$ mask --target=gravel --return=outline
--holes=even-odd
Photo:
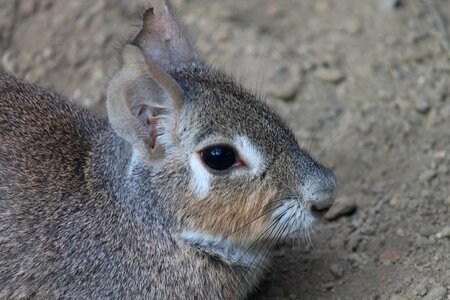
[[[443,286],[437,286],[433,288],[428,292],[428,294],[422,299],[425,300],[445,300],[444,298],[447,294],[447,289]]]

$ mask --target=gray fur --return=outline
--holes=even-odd
[[[259,282],[270,258],[270,246],[291,230],[308,230],[307,218],[313,219],[304,201],[330,201],[337,184],[330,171],[316,163],[300,149],[292,133],[282,120],[252,94],[226,75],[189,58],[196,57],[187,39],[182,50],[170,52],[181,56],[170,63],[171,57],[164,57],[160,69],[152,51],[144,51],[148,56],[143,59],[137,47],[132,52],[131,66],[126,61],[109,86],[108,104],[109,121],[79,107],[53,92],[19,80],[10,75],[0,73],[0,298],[155,299],[220,299],[245,298]],[[235,176],[230,173],[212,176],[210,191],[204,199],[198,199],[189,186],[192,175],[189,159],[206,138],[213,136],[231,142],[236,134],[247,137],[263,155],[265,169],[256,175],[246,174]],[[278,225],[269,213],[292,198],[299,200],[298,211],[288,214],[302,218]],[[300,187],[314,181],[311,199],[305,199]],[[279,231],[267,233],[272,223],[276,225]],[[187,238],[182,232],[195,232],[195,238]],[[147,45],[145,35],[140,35],[138,40]],[[164,111],[157,106],[164,102]]]

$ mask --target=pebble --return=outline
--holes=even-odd
[[[450,194],[444,201],[445,204],[449,206],[450,206]]]
[[[347,19],[349,20],[345,20],[341,25],[341,30],[347,33],[354,35],[359,33],[362,31],[362,27],[360,22],[356,19]]]
[[[344,79],[344,77],[343,73],[339,70],[335,68],[320,68],[316,71],[315,75],[322,81],[336,84],[340,82]]]
[[[394,295],[389,299],[392,300],[408,300],[408,299],[402,296],[398,295]]]
[[[29,1],[25,1],[21,2],[20,9],[20,13],[21,13],[23,17],[27,17],[31,15],[36,12],[38,5],[38,3],[37,2],[28,0]]]
[[[450,236],[450,226],[445,226],[447,227],[444,227],[441,231],[436,234],[436,237],[439,238],[449,238]]]
[[[418,284],[415,289],[417,295],[421,296],[422,297],[426,295],[428,291],[426,285],[424,284]]]
[[[384,264],[388,264],[395,263],[400,257],[400,255],[394,250],[387,250],[380,254],[379,258],[380,262]]]
[[[420,226],[419,234],[425,237],[428,237],[432,235],[436,232],[436,229],[434,227],[429,224],[422,224],[421,228]]]
[[[355,212],[357,208],[357,206],[356,202],[353,198],[345,197],[347,196],[342,196],[337,198],[335,202],[325,216],[325,219],[330,220],[335,220],[342,216],[349,215]]]
[[[342,278],[344,274],[344,269],[341,264],[334,263],[330,265],[330,271],[333,276],[337,279]]]
[[[3,68],[6,72],[13,73],[13,74],[16,72],[17,68],[17,64],[15,60],[13,58],[13,54],[12,52],[8,50],[3,55],[1,61]]]
[[[380,90],[378,93],[378,98],[383,101],[385,102],[389,102],[389,101],[393,100],[394,96],[392,92],[384,90]]]
[[[417,112],[421,114],[426,114],[430,109],[430,103],[425,99],[418,99],[417,101],[416,99],[414,106]]]
[[[401,3],[400,0],[380,0],[378,5],[380,10],[383,11],[390,11],[395,9],[399,7]]]
[[[443,286],[437,286],[429,291],[429,293],[422,299],[427,300],[442,300],[447,294],[447,289]]]
[[[296,66],[292,67],[285,65],[281,65],[276,68],[274,73],[270,76],[268,88],[268,94],[274,97],[279,99],[288,101],[293,99],[297,94],[300,88],[301,82],[300,72],[300,68]]]
[[[361,265],[366,264],[367,260],[366,257],[367,259],[366,255],[361,255],[357,253],[351,253],[347,258],[350,262],[356,265]]]
[[[396,231],[396,235],[398,235],[400,237],[404,237],[405,235],[405,233],[403,229],[402,228],[398,228]]]
[[[420,181],[425,183],[430,181],[435,178],[437,174],[436,170],[428,169],[430,170],[426,170],[420,174],[419,178],[419,182]]]
[[[449,119],[450,117],[450,105],[447,105],[443,107],[440,110],[440,112],[441,116],[445,118],[445,119]]]
[[[357,233],[353,234],[352,234],[348,240],[347,244],[347,248],[351,251],[355,252],[358,248],[359,245],[362,240],[362,237]]]

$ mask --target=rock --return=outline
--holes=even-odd
[[[38,3],[35,1],[27,0],[29,1],[22,1],[20,7],[20,13],[21,13],[23,17],[27,17],[35,13],[38,7]]]
[[[405,235],[405,233],[403,229],[402,228],[398,228],[396,231],[396,235],[398,235],[400,237],[404,237]]]
[[[379,92],[378,90],[378,97],[381,101],[388,102],[394,99],[394,94],[392,92],[384,90],[380,90]]]
[[[401,6],[401,1],[399,0],[380,0],[378,6],[381,11],[391,11]]]
[[[357,266],[366,264],[367,262],[367,256],[363,254],[359,255],[361,254],[356,253],[352,253],[347,257],[348,261]]]
[[[356,201],[352,198],[351,198],[343,196],[337,198],[335,202],[325,216],[325,219],[329,220],[333,220],[337,219],[342,216],[349,215],[355,212],[357,208],[357,206]]]
[[[284,100],[289,100],[294,99],[299,89],[299,85],[296,82],[290,81],[285,82],[285,83],[274,88],[269,91],[269,94],[276,98]]]
[[[408,299],[402,296],[398,295],[394,295],[389,299],[392,300],[408,300]]]
[[[300,67],[296,66],[281,65],[276,68],[274,73],[270,76],[269,80],[269,84],[267,90],[268,94],[276,98],[284,100],[290,100],[294,98],[297,94],[300,88],[301,83],[300,72]]]
[[[360,231],[362,235],[370,236],[374,235],[375,231],[376,231],[374,226],[372,225],[367,225],[367,224],[363,226]]]
[[[341,264],[334,263],[330,265],[330,271],[333,276],[337,279],[342,278],[344,274],[344,269]]]
[[[429,293],[422,299],[427,300],[443,300],[443,299],[447,294],[447,289],[443,286],[437,286],[429,291]]]
[[[362,26],[358,19],[348,19],[346,21],[345,19],[341,25],[341,30],[345,32],[346,33],[354,35],[360,33],[362,30]]]
[[[450,195],[444,200],[444,204],[445,204],[450,207]]]
[[[426,295],[427,293],[427,288],[425,284],[418,284],[415,289],[417,295],[421,296],[422,297]]]
[[[357,249],[362,239],[362,237],[357,233],[353,233],[348,240],[347,245],[348,250],[351,251],[355,252]]]
[[[425,114],[430,110],[430,106],[429,102],[425,99],[418,99],[417,101],[416,99],[414,106],[417,112],[421,114]]]
[[[450,118],[450,105],[447,105],[443,107],[440,110],[440,112],[441,116],[447,120]]]
[[[341,82],[344,78],[344,76],[341,71],[335,68],[320,68],[316,71],[315,75],[321,80],[325,82],[333,83],[335,84]]]
[[[382,253],[381,253],[379,257],[379,261],[384,264],[388,264],[395,263],[400,257],[400,255],[394,250],[387,250]]]
[[[425,183],[430,181],[436,177],[437,173],[435,170],[430,169],[421,173],[419,177],[419,181],[423,182]]]
[[[12,51],[7,50],[3,55],[1,61],[4,71],[14,74],[17,70],[17,63],[13,57],[13,55]]]
[[[450,236],[450,226],[445,226],[447,227],[444,227],[441,231],[436,234],[436,237],[439,238],[449,238]]]
[[[424,224],[420,227],[419,234],[425,237],[428,237],[433,235],[436,231],[435,227],[430,225],[431,224]]]

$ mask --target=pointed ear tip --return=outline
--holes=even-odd
[[[155,14],[154,13],[154,7],[151,5],[149,5],[144,11],[143,16],[142,14],[142,19],[144,23],[149,19],[147,18],[153,18]]]

